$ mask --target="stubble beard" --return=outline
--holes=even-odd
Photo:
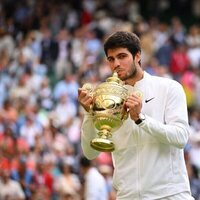
[[[121,78],[123,79],[121,80],[126,82],[127,80],[131,80],[132,79],[136,76],[137,72],[137,69],[135,65],[133,63],[131,69],[129,72],[127,72],[124,78]]]

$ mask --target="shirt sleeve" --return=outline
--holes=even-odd
[[[100,152],[93,149],[90,145],[91,140],[97,137],[97,131],[94,126],[91,114],[87,113],[86,113],[84,117],[83,122],[81,128],[81,146],[84,154],[87,158],[91,160],[95,158],[99,155]]]
[[[161,142],[174,146],[178,148],[184,148],[188,140],[189,134],[188,116],[186,99],[184,91],[182,87],[178,82],[172,81],[172,85],[171,83],[167,91],[166,102],[163,106],[165,106],[164,119],[158,120],[154,119],[150,116],[146,116],[146,119],[138,126],[141,128],[147,133],[155,137]]]

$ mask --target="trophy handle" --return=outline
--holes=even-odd
[[[128,117],[129,113],[129,109],[127,109],[124,107],[123,106],[122,113],[121,120],[126,120]],[[136,96],[138,96],[142,101],[143,95],[143,93],[141,91],[137,90],[133,92]],[[127,99],[131,94],[131,92],[128,92]]]
[[[127,110],[124,108],[122,109],[121,120],[126,120],[127,119],[129,114],[129,110]]]

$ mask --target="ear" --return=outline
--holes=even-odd
[[[134,61],[135,61],[135,65],[138,66],[138,65],[141,66],[141,52],[137,52],[139,53],[136,53]]]

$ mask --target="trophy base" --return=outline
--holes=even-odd
[[[96,138],[92,140],[91,143],[91,147],[98,151],[105,152],[111,152],[115,150],[115,147],[113,142],[107,139],[101,138]]]

